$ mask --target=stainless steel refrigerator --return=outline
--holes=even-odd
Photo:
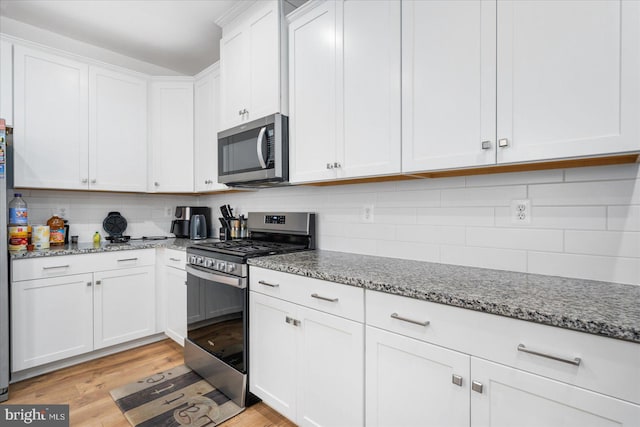
[[[10,367],[9,307],[9,269],[7,239],[7,188],[12,187],[11,173],[13,172],[8,169],[13,165],[10,161],[12,147],[10,147],[11,129],[6,129],[4,119],[0,119],[0,231],[0,343],[0,402],[8,399],[8,390]]]

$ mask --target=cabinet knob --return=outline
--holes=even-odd
[[[337,162],[335,162],[334,165],[335,168],[341,168],[341,164]]]
[[[243,114],[243,110],[239,110],[238,112],[238,116],[239,114],[240,116]]]
[[[509,144],[509,140],[507,138],[503,138],[498,140],[498,146],[502,148],[507,147]]]
[[[301,323],[300,320],[295,319],[288,316],[286,316],[286,320],[285,318],[286,323],[291,324],[294,326],[300,326]]]
[[[96,280],[96,285],[101,285],[101,280]]]
[[[487,141],[482,141],[482,149],[485,150],[491,149],[491,141],[489,140],[485,140]]]
[[[334,168],[333,164],[329,163],[327,163],[326,168],[328,169],[332,169]]]
[[[93,284],[91,282],[87,282],[86,285],[88,287],[89,287]]]
[[[461,387],[462,385],[463,379],[460,375],[452,374],[452,383],[456,385]]]
[[[472,390],[478,393],[482,394],[483,392],[483,384],[477,381],[472,381]]]
[[[154,186],[157,187],[159,187],[160,183],[159,185],[159,182],[154,182]]]
[[[81,183],[85,184],[89,181],[88,180],[87,178],[83,178],[82,180],[81,178]]]
[[[93,184],[94,184],[98,181],[96,179],[92,179],[91,182]]]

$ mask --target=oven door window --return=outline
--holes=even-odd
[[[261,133],[262,128],[251,129],[239,134],[234,135],[219,139],[218,143],[219,155],[219,175],[226,175],[256,171],[264,169],[272,169],[274,166],[274,150],[273,146],[274,134],[274,124],[269,124],[264,127],[265,131]],[[267,166],[264,167],[260,160]]]
[[[199,278],[188,273],[187,278],[187,310],[188,338],[201,348],[241,372],[246,372],[246,354],[245,350],[246,299],[247,290]]]

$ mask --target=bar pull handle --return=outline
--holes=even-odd
[[[300,326],[301,322],[299,320],[292,318],[288,316],[286,316],[286,320],[285,318],[286,323],[291,324],[294,326]]]
[[[478,393],[482,394],[483,392],[483,384],[477,381],[472,381],[472,390]]]
[[[267,167],[265,160],[263,157],[262,152],[262,144],[265,134],[267,130],[266,126],[260,129],[257,139],[256,149],[258,160],[262,169],[266,169]]]
[[[178,262],[181,260],[177,258],[170,257],[169,260],[171,261]]]
[[[279,287],[279,284],[274,284],[260,280],[258,283],[269,287],[275,288]]]
[[[313,293],[312,295],[311,293],[311,297],[322,300],[332,302],[338,302],[339,299],[337,298],[330,298],[318,295],[317,293]]]
[[[581,362],[581,358],[577,357],[573,358],[573,359],[561,357],[544,353],[538,351],[527,349],[524,344],[519,344],[517,348],[518,351],[538,356],[569,364],[576,366],[580,366]]]
[[[411,319],[401,316],[396,313],[393,313],[389,316],[392,318],[403,321],[415,324],[422,326],[428,326],[430,323],[430,321],[420,321]]]
[[[123,262],[132,261],[136,261],[139,259],[136,257],[134,258],[128,258],[122,259],[118,259],[117,262]]]
[[[71,266],[67,264],[67,265],[50,266],[46,267],[41,267],[44,269],[42,270],[47,270],[63,268],[68,268]]]

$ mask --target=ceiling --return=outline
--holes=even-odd
[[[0,15],[18,21],[97,46],[187,75],[194,75],[219,59],[219,41],[221,37],[221,29],[215,22],[242,0],[0,0]]]

